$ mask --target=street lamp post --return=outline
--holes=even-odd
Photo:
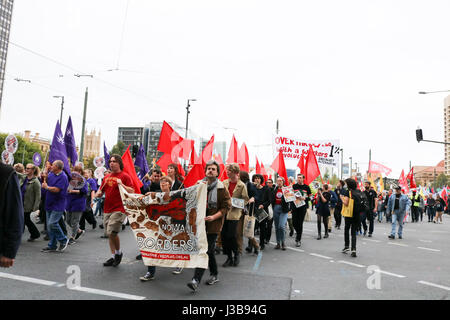
[[[60,126],[62,126],[62,121],[63,111],[64,107],[63,109],[64,103],[64,96],[52,96],[55,98],[61,98],[61,106],[60,121]]]
[[[85,131],[86,115],[87,111],[88,91],[88,87],[86,87],[85,93],[84,106],[83,115],[82,128],[81,141],[80,148],[79,161],[83,162],[84,146],[84,135]],[[89,74],[74,74],[74,76],[79,78],[82,77],[88,77],[93,78],[93,75]]]
[[[349,157],[350,161],[350,179],[352,176],[352,157]]]
[[[190,101],[198,101],[195,99],[189,99],[187,100],[187,104],[186,111],[187,109],[186,120],[186,130],[185,137],[187,140],[188,132],[188,122],[190,111],[189,112],[190,105]]]

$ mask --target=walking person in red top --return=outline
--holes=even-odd
[[[125,188],[127,192],[134,193],[133,183],[131,177],[126,173],[122,171],[124,167],[121,157],[119,155],[113,154],[110,158],[109,163],[112,173],[108,175],[104,178],[101,186],[96,195],[97,198],[102,197],[103,193],[105,194],[103,223],[106,233],[109,238],[109,244],[113,257],[107,260],[103,265],[106,266],[118,266],[122,259],[123,254],[120,249],[120,241],[118,234],[122,228],[122,224],[126,217],[119,189],[119,185],[121,185]]]

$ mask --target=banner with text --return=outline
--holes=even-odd
[[[280,148],[282,149],[286,165],[291,168],[296,167],[299,160],[302,154],[306,157],[309,148],[311,145],[316,156],[319,166],[325,166],[332,167],[339,170],[340,162],[340,157],[341,149],[339,140],[316,140],[294,139],[283,136],[275,136],[273,141],[274,155],[278,154]]]
[[[145,265],[152,266],[189,268],[208,268],[207,243],[205,225],[205,221],[207,197],[207,185],[202,183],[192,187],[168,193],[153,193],[147,196],[129,193],[120,185],[120,190],[125,210],[135,237]]]

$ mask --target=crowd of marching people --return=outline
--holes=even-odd
[[[446,202],[437,194],[424,197],[413,190],[410,195],[403,194],[401,187],[378,193],[370,182],[365,182],[363,191],[357,187],[357,182],[351,178],[339,181],[334,189],[328,184],[324,184],[314,192],[304,181],[304,176],[299,173],[295,179],[286,180],[280,176],[274,180],[259,174],[253,174],[251,180],[248,172],[241,170],[238,164],[228,164],[224,166],[228,179],[219,180],[221,166],[212,159],[205,166],[205,178],[198,182],[207,184],[207,208],[205,222],[208,247],[207,253],[209,261],[208,266],[210,276],[206,283],[211,286],[219,281],[216,254],[223,254],[227,256],[222,268],[238,267],[242,256],[246,253],[258,255],[261,250],[267,250],[271,240],[275,238],[274,250],[287,250],[287,236],[295,237],[295,247],[302,247],[303,221],[310,221],[313,213],[317,215],[317,240],[328,239],[333,228],[339,230],[344,227],[344,247],[342,251],[356,257],[357,235],[372,237],[376,222],[393,224],[389,239],[402,238],[404,222],[420,223],[426,221],[438,224],[443,222],[442,214],[449,211]],[[28,241],[33,243],[43,235],[48,244],[41,252],[62,252],[81,240],[86,231],[86,222],[96,229],[98,219],[102,216],[102,238],[107,238],[111,255],[104,263],[105,267],[117,267],[121,262],[123,255],[120,244],[119,234],[126,226],[126,215],[119,189],[120,184],[130,193],[135,192],[131,178],[124,170],[124,166],[121,156],[112,154],[108,162],[109,168],[100,184],[92,176],[92,170],[83,168],[80,163],[70,170],[83,177],[85,183],[78,185],[65,173],[63,161],[47,162],[42,172],[33,164],[16,164],[14,168],[18,175],[20,192],[23,200],[24,223],[30,234]],[[156,168],[152,168],[142,179],[143,186],[140,191],[143,196],[149,196],[163,203],[168,200],[164,197],[157,197],[159,193],[167,194],[184,188],[183,179],[177,164],[169,164],[166,175]],[[191,281],[187,285],[193,292],[198,289],[206,269],[196,268]],[[148,266],[145,274],[139,279],[145,281],[155,279],[156,267]],[[287,186],[291,186],[297,202],[287,200],[282,190]],[[255,224],[249,233],[243,223],[252,216]],[[177,267],[172,273],[179,274],[184,270]],[[36,225],[43,224],[41,233]],[[143,256],[139,255],[135,258],[141,260]],[[39,221],[35,224],[37,214]]]

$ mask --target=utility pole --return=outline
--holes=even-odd
[[[352,157],[350,157],[350,176],[352,179],[353,175],[353,170]]]
[[[64,96],[52,96],[55,98],[61,98],[61,105],[60,120],[60,125],[62,128],[62,121],[63,111],[64,107],[63,109],[64,103]]]
[[[82,129],[81,141],[80,148],[80,154],[79,159],[82,163],[83,161],[84,143],[85,124],[86,120],[87,107],[88,97],[88,88],[86,87],[85,95],[84,108],[83,116]]]
[[[277,118],[276,127],[276,133],[278,136],[279,132],[279,121]]]
[[[340,176],[340,180],[344,179],[343,178],[343,157],[344,149],[341,149],[341,165]]]
[[[190,111],[189,109],[190,107],[190,101],[196,101],[196,99],[189,99],[187,100],[187,104],[186,111],[187,109],[186,118],[186,126],[185,139],[187,139],[188,135],[188,123]],[[184,165],[184,169],[187,170],[187,168],[186,164],[187,160],[185,160]]]
[[[369,177],[369,170],[371,159],[371,149],[369,149],[369,162],[367,174]]]

